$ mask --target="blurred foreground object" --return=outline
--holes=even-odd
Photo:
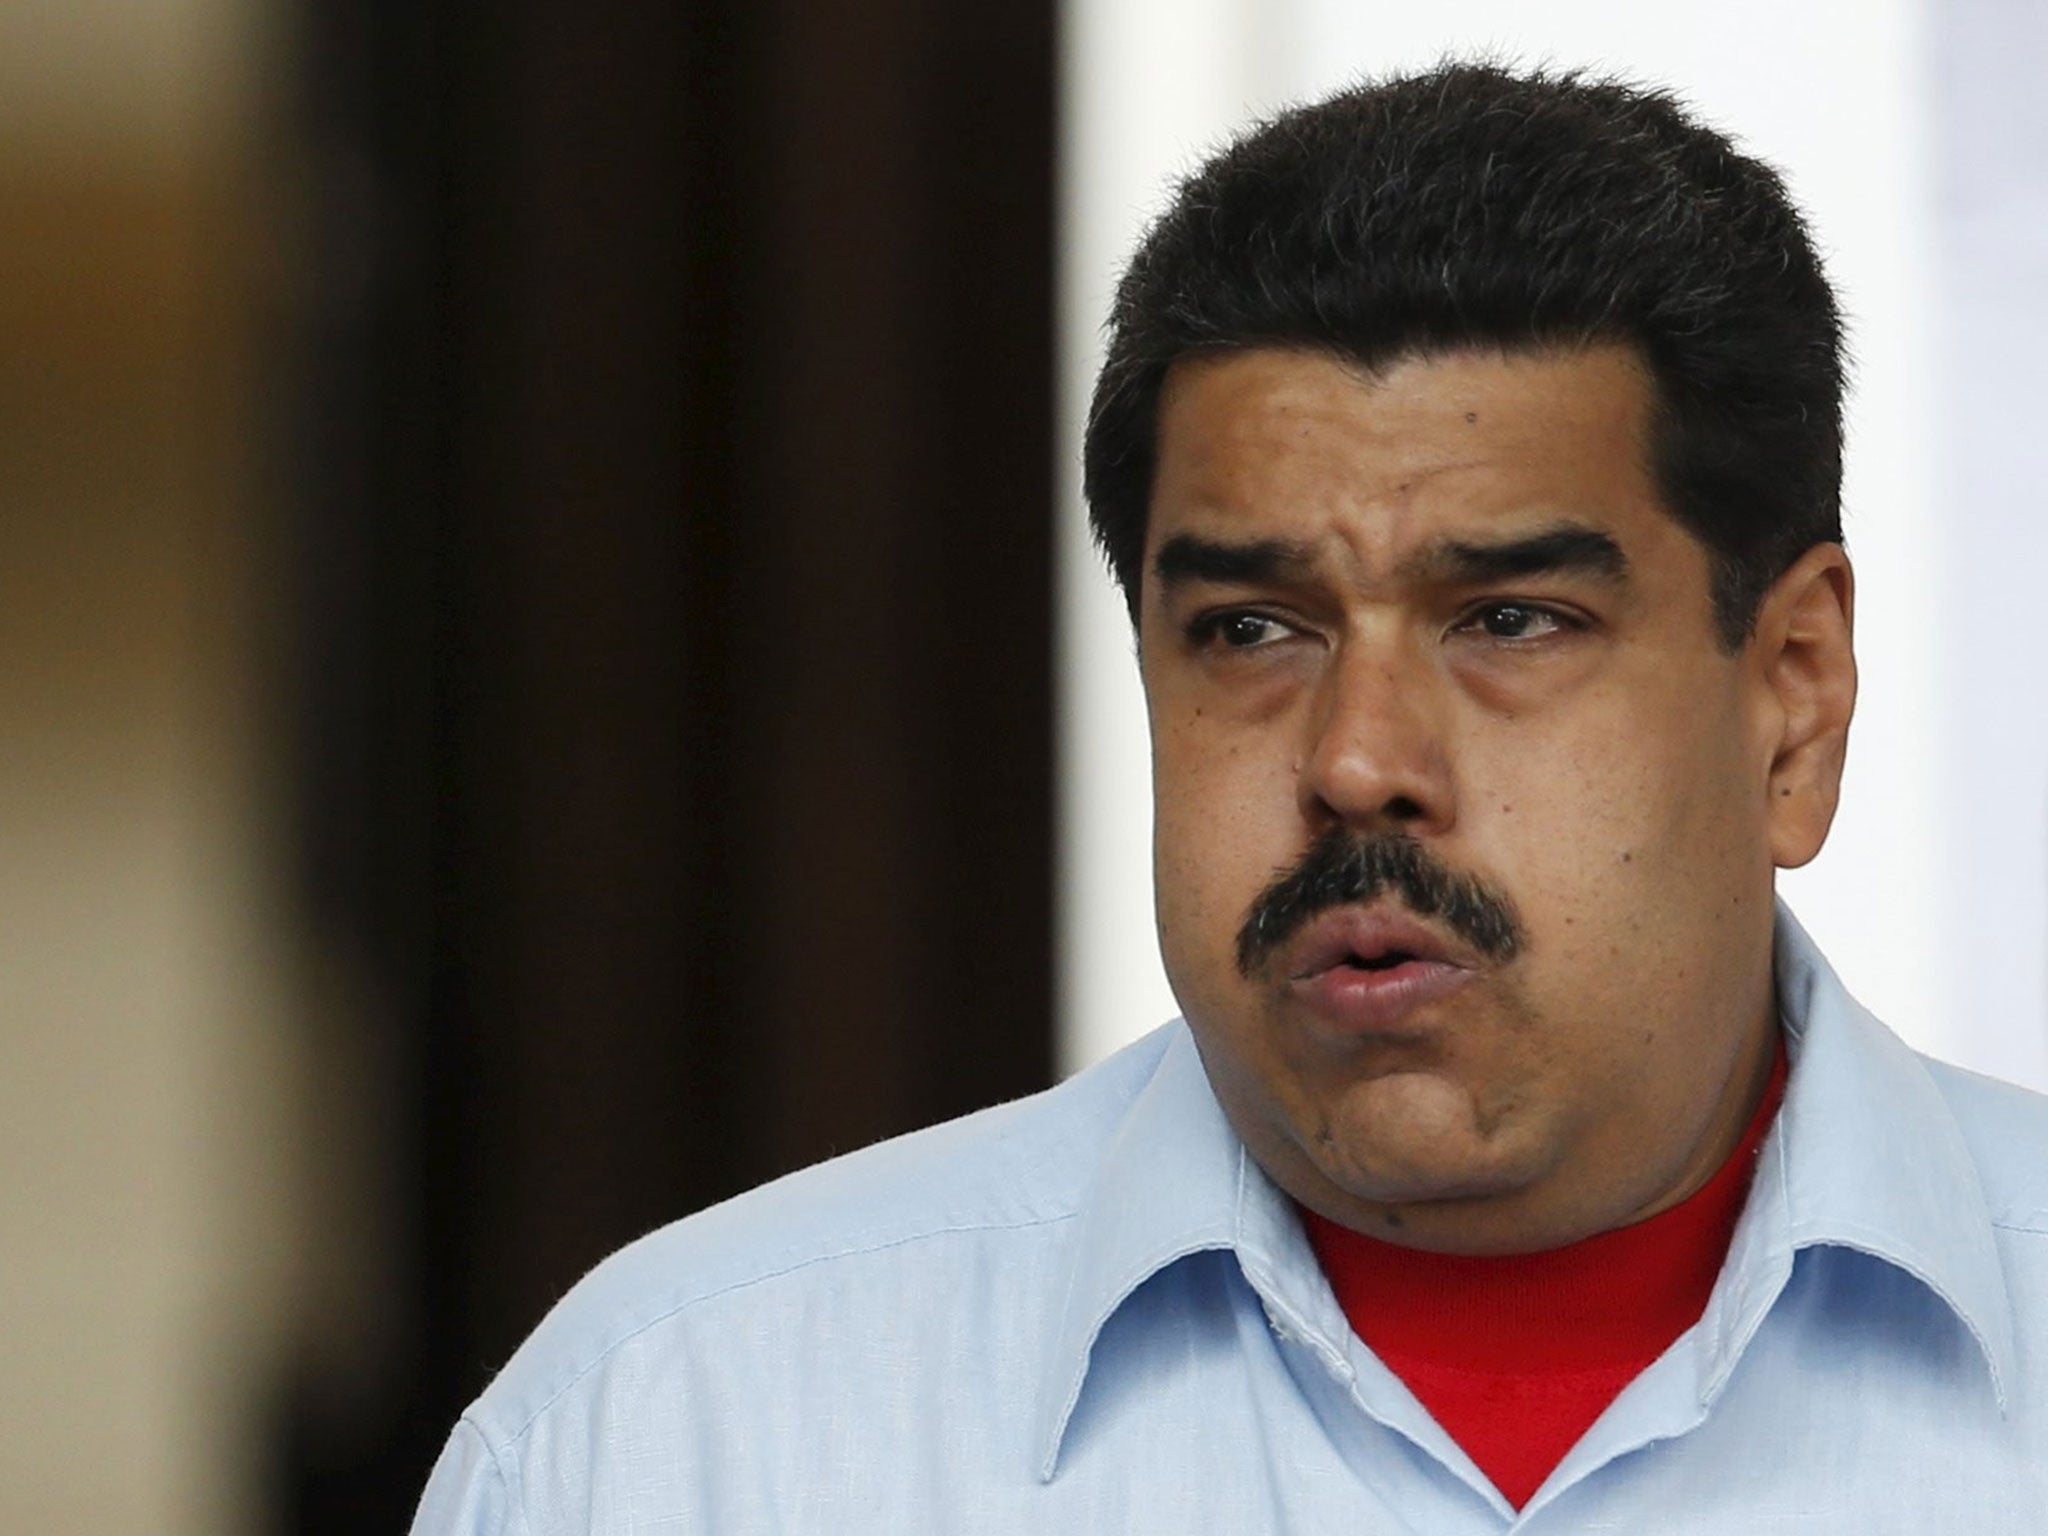
[[[282,252],[256,236],[267,17],[260,8],[194,0],[178,6],[14,6],[0,9],[0,538],[0,1201],[0,1529],[230,1536],[262,1529],[256,1444],[295,1307],[300,1124],[292,951],[278,857],[268,520],[262,508],[263,336]]]

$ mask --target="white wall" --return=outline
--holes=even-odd
[[[2048,48],[2048,9],[2006,0],[1948,0],[1937,8],[1929,50],[1931,160],[1937,172],[1928,217],[1938,281],[1925,297],[1934,332],[1935,480],[1931,533],[1928,578],[1940,580],[1941,708],[1928,719],[1927,749],[1940,753],[1937,796],[1910,813],[1936,828],[1945,853],[1943,921],[1922,936],[1960,1030],[1955,1056],[1982,1070],[2048,1088],[2048,675],[2048,652],[2035,635],[2043,570],[2048,570],[2048,486],[2040,446],[2048,413],[2048,374],[2040,360],[2048,319],[2048,106],[2037,77]]]
[[[1934,364],[1947,345],[1944,316],[1931,301],[1940,251],[1930,235],[1935,149],[1927,14],[1912,0],[1666,0],[1652,7],[1635,0],[1443,0],[1427,8],[1379,0],[1070,0],[1066,21],[1062,411],[1062,1021],[1064,1065],[1077,1068],[1176,1012],[1159,966],[1151,921],[1147,748],[1127,621],[1088,543],[1078,488],[1078,439],[1114,273],[1176,176],[1248,118],[1356,76],[1430,63],[1447,50],[1613,68],[1676,87],[1706,116],[1785,171],[1812,220],[1851,319],[1856,372],[1851,398],[1847,520],[1859,578],[1858,634],[1865,679],[1843,809],[1828,852],[1782,887],[1855,990],[1925,1050],[2048,1087],[2041,961],[2048,742],[2033,738],[1996,779],[1998,822],[1959,839],[1957,809],[1992,815],[1952,751],[1958,713],[1977,712],[1982,732],[2014,738],[2010,689],[1990,717],[1959,685],[1953,567],[1969,557],[1944,496],[1942,537],[1935,537],[1935,466],[1942,451]],[[1986,865],[2020,871],[2004,883],[2000,943],[2023,954],[1989,976],[1968,940]],[[1957,968],[1975,967],[1967,1006],[1958,1006]],[[1979,631],[2009,617],[1975,612]]]

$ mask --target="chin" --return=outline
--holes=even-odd
[[[1354,1117],[1366,1110],[1370,1124],[1347,1131],[1340,1121],[1328,1127],[1325,1137],[1303,1147],[1322,1177],[1351,1200],[1374,1207],[1508,1200],[1541,1180],[1547,1162],[1538,1149],[1511,1135],[1481,1133],[1469,1120],[1451,1127],[1438,1120],[1405,1127],[1383,1106],[1350,1106]]]
[[[1494,1200],[1510,1197],[1526,1187],[1526,1183],[1498,1168],[1464,1165],[1410,1164],[1391,1166],[1378,1160],[1368,1167],[1350,1166],[1321,1169],[1325,1177],[1350,1200],[1369,1207],[1407,1207]]]

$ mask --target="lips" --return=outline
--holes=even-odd
[[[1421,1024],[1418,1011],[1459,989],[1477,973],[1470,955],[1442,934],[1398,908],[1336,909],[1311,923],[1286,950],[1282,958],[1288,988],[1328,1025],[1347,1033],[1377,1032]]]

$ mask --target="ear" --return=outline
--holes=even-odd
[[[1751,644],[1768,723],[1762,743],[1767,751],[1767,827],[1774,863],[1785,869],[1805,864],[1820,850],[1835,814],[1857,684],[1853,645],[1854,574],[1842,545],[1828,542],[1809,549],[1773,583],[1760,606]]]

